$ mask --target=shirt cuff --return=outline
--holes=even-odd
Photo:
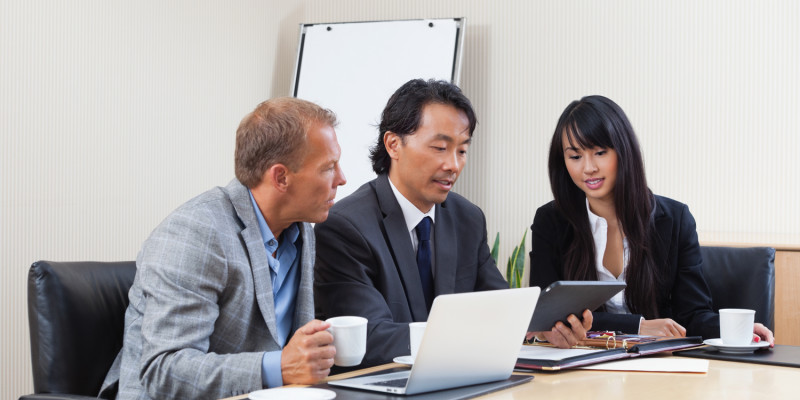
[[[281,367],[281,361],[282,351],[273,351],[269,352],[265,352],[262,361],[262,383],[264,387],[271,388],[283,386]]]
[[[646,319],[643,317],[644,316],[640,317],[639,323],[639,327],[637,333],[638,334],[640,335],[641,333],[641,326],[642,322]]]

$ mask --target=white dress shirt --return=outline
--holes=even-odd
[[[411,203],[395,186],[389,178],[390,186],[402,210],[409,234],[414,252],[416,254],[419,241],[415,229],[418,224],[426,217],[430,217],[432,222],[430,235],[431,253],[431,272],[435,278],[435,250],[434,241],[435,211],[435,206],[430,209],[427,213],[424,213]]]

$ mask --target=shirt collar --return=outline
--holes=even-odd
[[[391,181],[391,179],[389,179],[390,186],[401,208],[408,230],[410,231],[414,230],[421,220],[426,217],[430,217],[433,223],[435,223],[435,214],[436,206],[432,207],[428,213],[423,213],[404,196],[399,191]]]
[[[589,206],[588,197],[586,200],[586,206],[589,222],[589,224],[593,234],[595,237],[600,229],[604,229],[603,233],[607,227],[607,223],[606,219],[595,214],[591,210]]]
[[[248,188],[248,192],[253,206],[257,221],[264,245],[266,247],[270,254],[276,251],[279,243],[274,236],[258,206],[250,190]],[[295,243],[299,236],[299,228],[297,223],[293,223],[286,229],[282,232],[282,236],[291,243]]]

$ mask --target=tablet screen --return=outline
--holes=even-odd
[[[585,309],[594,310],[613,297],[617,293],[626,287],[626,283],[618,282],[596,281],[556,281],[546,288],[542,290],[529,326],[529,331],[548,331],[559,321],[565,321],[570,314],[574,314],[579,317]]]

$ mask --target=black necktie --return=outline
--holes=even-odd
[[[431,263],[431,252],[430,241],[431,221],[431,217],[425,217],[415,228],[419,240],[417,252],[417,262],[422,286],[427,308],[430,311],[434,295],[433,281]]]

